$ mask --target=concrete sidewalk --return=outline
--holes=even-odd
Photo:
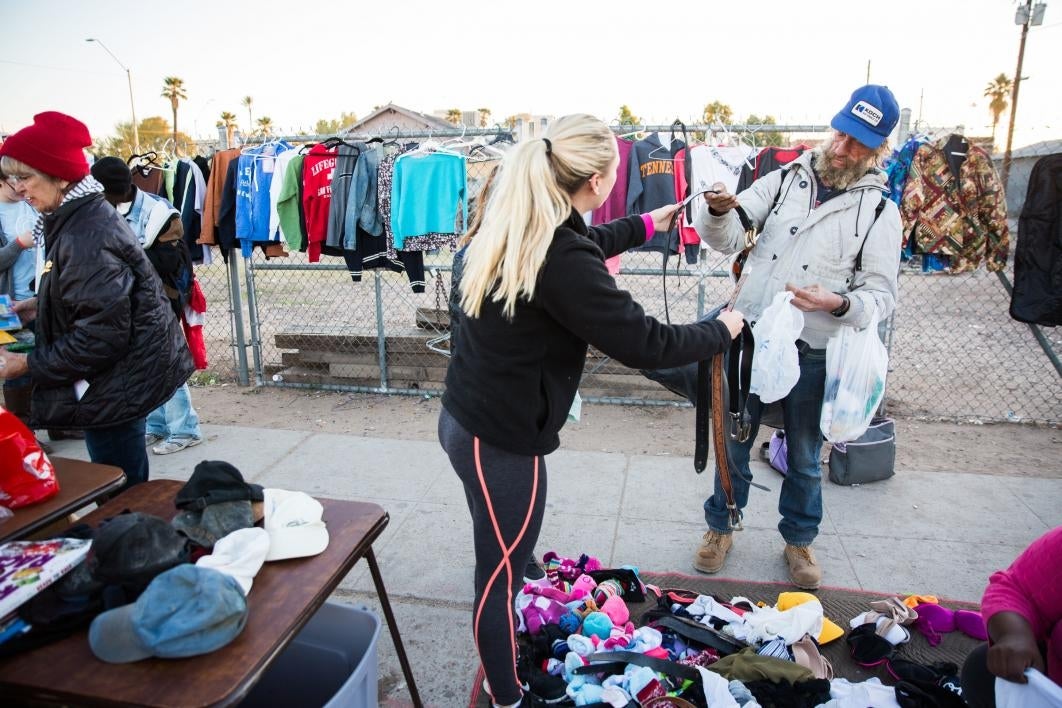
[[[374,547],[423,700],[434,707],[466,706],[478,660],[471,639],[473,557],[470,521],[461,485],[437,443],[244,427],[203,425],[206,440],[200,446],[165,457],[151,455],[151,478],[186,479],[201,459],[223,459],[237,466],[248,480],[267,486],[301,490],[315,496],[374,501],[390,512],[390,524]],[[930,593],[953,599],[978,601],[990,573],[1010,563],[1028,543],[1062,521],[1062,480],[965,474],[907,472],[881,483],[851,488],[824,483],[825,518],[815,547],[827,585],[892,593]],[[607,566],[631,564],[650,571],[692,573],[691,557],[705,529],[701,505],[710,488],[711,476],[694,474],[692,458],[561,450],[548,457],[549,483],[547,514],[536,553],[554,550],[563,556],[595,555]],[[758,461],[753,468],[757,481],[773,488],[770,494],[753,488],[745,522],[721,576],[748,580],[788,582],[777,525],[777,497],[782,477]],[[406,705],[409,697],[386,625],[379,641],[380,702],[386,705]],[[333,599],[379,609],[366,563],[359,563],[341,584]],[[55,454],[88,459],[83,442],[55,442]]]

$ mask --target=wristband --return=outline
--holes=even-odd
[[[845,315],[850,308],[851,303],[849,298],[846,294],[838,293],[842,299],[842,304],[836,309],[832,310],[830,314],[836,317],[841,317]]]

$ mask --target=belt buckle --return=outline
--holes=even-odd
[[[731,429],[729,433],[730,438],[736,442],[743,443],[749,439],[751,432],[751,423],[747,420],[743,419],[743,416],[739,413],[730,413],[731,419]]]

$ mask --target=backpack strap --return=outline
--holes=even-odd
[[[865,233],[860,247],[856,257],[855,266],[856,271],[862,271],[862,257],[865,244],[870,232],[873,228],[884,209],[888,200],[886,194],[882,193],[879,203],[875,209],[874,216],[870,226]]]

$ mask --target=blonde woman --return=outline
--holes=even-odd
[[[525,690],[548,700],[560,697],[543,692],[563,690],[563,685],[549,687],[548,677],[530,666],[518,674],[513,601],[540,530],[546,494],[545,455],[559,447],[559,434],[579,384],[589,344],[633,369],[677,366],[710,357],[724,350],[742,326],[740,312],[724,313],[716,320],[686,325],[666,325],[649,316],[608,274],[603,260],[646,242],[656,230],[665,230],[677,204],[589,229],[580,216],[603,203],[615,183],[619,158],[612,135],[605,123],[585,114],[559,118],[542,138],[524,142],[506,154],[475,237],[467,246],[461,283],[460,344],[450,362],[439,425],[440,441],[464,487],[472,518],[476,560],[473,632],[495,706],[519,706]]]

